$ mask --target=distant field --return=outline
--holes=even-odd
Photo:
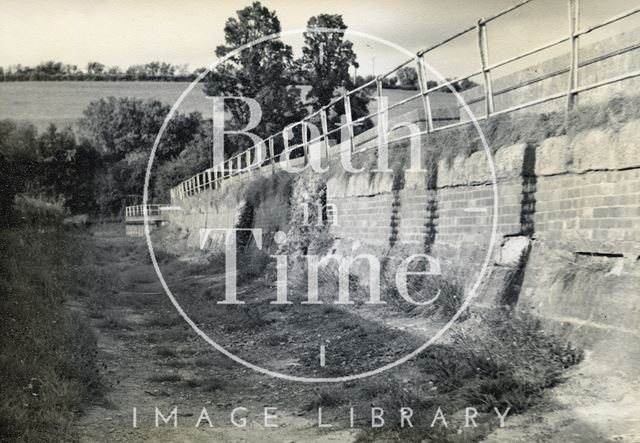
[[[82,116],[82,112],[91,101],[111,96],[122,97],[135,97],[143,99],[156,99],[168,104],[173,104],[187,87],[189,83],[163,82],[71,82],[58,81],[54,82],[0,82],[0,119],[12,119],[32,122],[42,131],[52,122],[62,126],[75,125]],[[205,117],[211,115],[211,101],[206,99],[201,87],[196,87],[185,99],[180,108],[181,112],[200,111]],[[452,94],[434,94],[431,100],[434,109],[448,107],[456,101]],[[392,90],[383,90],[389,98],[390,105],[416,93],[416,91]],[[421,106],[421,100],[414,100],[402,108],[408,111]]]

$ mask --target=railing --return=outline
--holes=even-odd
[[[170,205],[150,204],[148,205],[141,205],[127,206],[125,209],[125,217],[128,218],[139,217],[143,217],[146,211],[148,216],[158,216],[162,214],[162,209]]]
[[[373,117],[379,118],[392,110],[415,100],[421,100],[421,107],[424,114],[424,126],[422,131],[388,140],[389,144],[410,138],[469,124],[473,120],[465,120],[439,126],[435,125],[431,100],[435,92],[452,87],[447,83],[428,87],[425,59],[430,52],[472,32],[476,31],[479,57],[479,68],[454,81],[459,82],[481,75],[484,92],[484,115],[475,115],[475,122],[566,97],[566,110],[574,109],[579,93],[613,83],[640,76],[640,70],[630,72],[581,86],[578,81],[579,59],[579,38],[587,34],[640,12],[640,6],[606,19],[599,23],[583,29],[579,29],[579,0],[567,0],[568,10],[568,32],[566,36],[558,38],[524,52],[491,64],[488,53],[489,46],[487,24],[535,0],[524,0],[449,37],[438,43],[418,52],[415,58],[409,59],[387,72],[334,99],[330,103],[256,145],[201,173],[194,176],[170,190],[172,201],[210,189],[218,189],[222,180],[270,164],[273,168],[278,161],[288,161],[292,152],[301,149],[306,164],[311,148],[323,150],[325,156],[329,157],[330,140],[334,140],[339,132],[347,141],[349,149],[353,152],[355,148],[355,127]],[[565,90],[499,110],[495,110],[492,71],[569,41],[569,77],[568,86]],[[413,64],[417,68],[419,89],[417,93],[386,107],[382,106],[382,85],[384,79],[396,73],[399,69]],[[351,109],[351,97],[369,88],[375,88],[378,104],[376,111],[353,120]],[[344,109],[344,115],[339,126],[330,129],[328,115],[339,103]],[[310,140],[308,126],[315,123],[320,123],[320,135]],[[379,139],[388,137],[387,128],[378,120],[377,128]],[[288,146],[296,127],[300,127],[300,143]],[[283,150],[276,155],[275,149],[276,141],[283,146]]]

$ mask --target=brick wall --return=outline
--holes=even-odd
[[[607,130],[597,129],[580,134],[570,141],[567,137],[559,137],[547,140],[539,147],[536,167],[537,173],[536,212],[534,217],[535,231],[540,238],[571,243],[573,249],[603,253],[622,253],[634,258],[640,254],[640,149],[636,139],[640,126],[640,122],[631,122],[620,128]]]
[[[433,173],[404,171],[404,180],[394,180],[392,173],[338,174],[327,181],[327,203],[336,205],[338,225],[329,229],[338,242],[338,252],[346,254],[368,252],[395,258],[410,253],[427,252],[441,259],[444,270],[467,279],[467,284],[476,277],[488,251],[493,223],[493,205],[496,191],[498,196],[495,253],[491,258],[491,280],[484,285],[499,294],[500,284],[511,284],[519,279],[517,306],[563,325],[625,334],[638,332],[640,301],[610,285],[606,291],[610,306],[584,282],[579,292],[568,291],[556,284],[553,273],[563,267],[554,261],[559,254],[569,254],[569,261],[578,262],[584,255],[594,254],[606,260],[623,260],[615,264],[617,273],[633,272],[640,256],[640,144],[636,141],[640,130],[640,120],[604,129],[587,130],[572,137],[549,138],[539,146],[515,145],[499,149],[490,162],[484,152],[454,158],[451,163],[442,160]],[[198,227],[235,227],[242,205],[242,186],[253,177],[248,175],[230,179],[223,190],[208,191],[179,202],[183,211],[170,213],[172,223],[188,232],[189,242],[196,247]],[[253,211],[253,225],[268,231],[286,230],[290,216],[288,197],[269,193]],[[534,245],[523,272],[514,274],[504,263],[503,257],[510,239],[529,238]],[[630,277],[625,285],[640,285]],[[577,337],[589,337],[583,330]],[[623,310],[619,307],[622,299],[626,304]]]
[[[462,244],[487,245],[493,222],[494,187],[488,160],[484,152],[478,152],[468,157],[457,157],[450,166],[445,160],[438,165],[437,180],[430,180],[430,173],[405,171],[404,188],[399,190],[393,190],[393,179],[388,175],[379,173],[372,176],[368,174],[345,176],[330,180],[328,184],[328,202],[337,205],[340,225],[332,228],[335,237],[344,240],[364,242],[382,247],[393,248],[396,243],[408,245],[410,249],[428,249],[435,244],[455,245]],[[523,166],[525,155],[525,145],[517,145],[500,150],[495,158],[499,213],[497,221],[498,235],[518,235],[522,230]]]

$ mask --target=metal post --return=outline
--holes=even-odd
[[[268,145],[269,153],[272,169],[272,173],[276,172],[275,171],[275,158],[274,141],[273,137],[270,137],[268,141]]]
[[[579,24],[579,0],[568,0],[569,28],[569,40],[571,45],[567,100],[567,112],[574,108],[577,103],[577,95],[574,91],[578,86],[579,49],[579,36],[577,35]]]
[[[308,130],[307,125],[305,120],[303,120],[301,124],[302,138],[303,149],[304,159],[304,165],[308,164],[309,151],[308,140]]]
[[[251,152],[252,148],[248,148],[246,152],[246,165],[248,171],[251,164]]]
[[[241,154],[239,154],[236,156],[237,160],[237,173],[239,174],[242,168],[241,162],[241,158],[242,158]]]
[[[433,127],[433,119],[429,96],[428,92],[428,84],[423,54],[419,54],[416,60],[417,64],[418,79],[419,83],[425,116],[427,132],[432,132],[434,128]]]
[[[289,165],[289,141],[288,137],[290,129],[291,128],[287,127],[283,130],[282,135],[284,148],[283,152],[285,156],[285,160]]]
[[[321,122],[322,136],[325,153],[327,160],[329,156],[329,149],[328,128],[328,122],[326,108],[322,108],[321,113],[320,111]]]
[[[485,100],[485,112],[487,117],[491,115],[494,111],[493,93],[491,75],[489,67],[488,46],[486,23],[482,20],[480,20],[477,25],[478,33],[478,42],[482,71],[484,80]]]
[[[344,99],[344,103],[346,122],[347,128],[349,132],[350,151],[354,153],[354,133],[353,120],[351,110],[350,96],[345,94]]]
[[[379,76],[377,79],[376,77],[377,101],[377,110],[378,142],[379,146],[383,146],[385,144],[388,134],[386,110],[382,100],[383,96],[383,87],[382,80]]]

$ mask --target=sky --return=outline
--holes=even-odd
[[[117,65],[123,67],[158,60],[178,64],[188,64],[190,69],[215,63],[214,48],[224,42],[223,26],[227,18],[251,2],[246,0],[0,0],[0,65],[34,65],[46,60],[54,60],[85,67],[88,61],[96,60],[108,66]],[[322,13],[342,14],[349,28],[390,41],[414,53],[476,23],[479,18],[490,16],[521,0],[504,0],[262,0],[263,4],[278,14],[283,30],[303,28],[310,16]],[[544,43],[567,32],[567,9],[565,0],[536,0],[514,12],[489,24],[490,57],[495,61]],[[429,63],[445,75],[453,75],[471,70],[477,64],[478,54],[475,31],[430,55]],[[352,36],[359,62],[361,74],[382,73],[406,59],[406,55],[377,42]],[[583,26],[637,6],[638,0],[581,0],[581,18]],[[612,29],[604,32],[615,33],[627,27],[638,27],[640,23],[637,15]],[[298,36],[285,39],[298,54],[302,39]]]

